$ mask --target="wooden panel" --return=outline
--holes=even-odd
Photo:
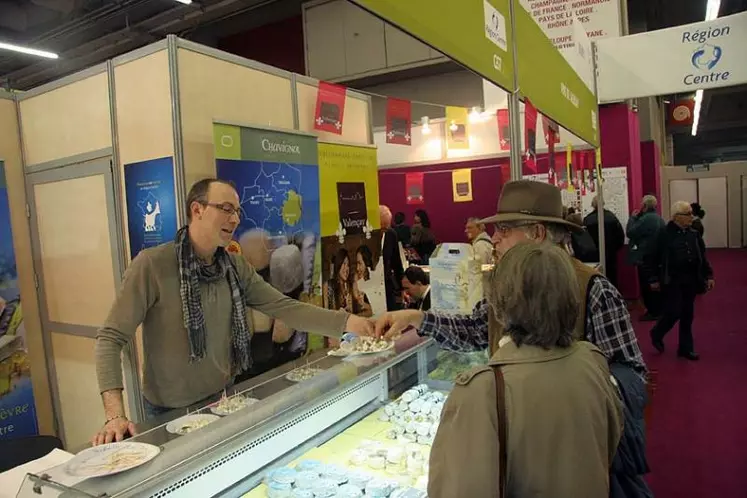
[[[344,7],[347,2],[343,0],[339,0],[307,8],[304,10],[307,63],[307,74],[319,79],[332,79],[346,75],[345,54],[345,39],[343,25]]]
[[[174,155],[173,125],[171,103],[170,81],[167,50],[163,50],[142,58],[114,67],[115,81],[117,124],[119,148],[119,162],[116,174],[120,175],[120,180],[124,186],[124,165],[146,160]],[[123,195],[121,200],[122,226],[128,227],[126,200]],[[124,238],[126,256],[130,256],[129,235],[125,230]]]
[[[86,177],[34,185],[35,214],[38,226],[43,276],[43,286],[50,321],[98,327],[103,323],[115,296],[115,289],[108,218],[105,179],[102,174]]]
[[[108,96],[108,76],[104,72],[53,90],[20,102],[23,140],[27,166],[111,147],[111,137],[110,114]]]
[[[215,176],[212,124],[214,120],[231,121],[249,125],[269,126],[278,128],[293,129],[293,111],[290,80],[253,69],[183,49],[178,50],[179,79],[184,150],[185,178],[187,189],[196,181],[208,176]]]
[[[105,417],[97,382],[95,358],[95,339],[52,332],[51,339],[58,385],[62,420],[66,445],[70,451],[76,451],[88,442],[96,431],[100,429]]]
[[[350,2],[344,2],[344,35],[346,75],[360,74],[385,68],[387,64],[384,34],[384,21],[372,15]]]
[[[339,135],[327,132],[314,130],[314,118],[316,106],[317,87],[302,83],[297,83],[300,130],[315,133],[323,140],[346,142],[356,144],[369,144],[369,133],[370,121],[368,105],[367,101],[348,96],[346,100],[343,121],[343,134]]]
[[[426,45],[400,30],[392,25],[386,24],[385,27],[386,62],[388,67],[403,65],[426,60],[430,58],[430,48]]]
[[[703,222],[705,228],[704,239],[707,247],[720,248],[728,247],[728,231],[729,219],[727,205],[728,198],[727,191],[727,177],[716,177],[714,178],[704,178],[698,179],[698,201],[706,213]]]
[[[54,434],[54,420],[44,344],[43,343],[37,296],[33,277],[34,273],[29,226],[25,212],[26,197],[25,192],[25,180],[21,157],[15,102],[11,100],[0,99],[0,158],[5,162],[5,173],[8,190],[14,249],[23,311],[23,323],[26,333],[26,341],[30,361],[31,377],[40,432],[49,435]]]
[[[126,164],[156,158],[174,155],[170,83],[167,51],[163,50],[147,56],[115,67],[116,109],[120,159],[122,164]]]

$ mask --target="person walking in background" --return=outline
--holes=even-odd
[[[604,354],[589,342],[577,341],[573,334],[582,307],[574,267],[565,250],[547,242],[537,243],[523,242],[506,251],[490,280],[490,310],[501,323],[509,324],[488,364],[459,374],[442,411],[441,421],[432,446],[427,495],[432,498],[479,497],[552,497],[556,498],[607,497],[610,489],[609,471],[623,430],[622,407]]]
[[[653,290],[663,292],[663,313],[650,333],[652,344],[657,351],[663,353],[665,349],[663,340],[666,335],[679,320],[679,339],[678,356],[693,361],[699,360],[699,356],[694,350],[692,327],[696,295],[710,291],[715,285],[712,269],[706,256],[705,244],[697,231],[692,228],[693,212],[690,204],[685,201],[679,201],[674,203],[671,209],[672,219],[659,233],[655,252],[648,264],[649,281]]]
[[[573,252],[573,256],[580,261],[587,263],[597,263],[599,258],[598,250],[593,238],[584,226],[583,230],[579,230],[571,232],[571,245]],[[575,212],[568,215],[566,219],[570,222],[580,226],[584,225],[581,214]]]
[[[480,223],[478,218],[474,217],[470,217],[465,226],[465,233],[473,249],[475,257],[483,264],[493,264],[493,244],[491,238],[486,232],[485,225]]]
[[[398,310],[401,306],[401,282],[404,271],[403,264],[399,247],[399,240],[396,232],[392,227],[392,217],[391,210],[385,205],[379,206],[382,235],[382,256],[384,267],[384,278],[387,308],[388,311]]]
[[[618,254],[625,244],[625,233],[619,220],[612,211],[602,208],[603,215],[602,222],[604,227],[605,245],[605,274],[611,283],[616,287],[618,283]],[[598,198],[595,196],[592,201],[592,205],[593,211],[583,219],[583,224],[587,229],[599,251],[599,214],[600,208],[598,204]]]
[[[690,204],[693,214],[692,228],[699,233],[702,238],[704,235],[704,226],[702,220],[706,213],[700,205],[699,203],[695,202]]]
[[[641,317],[641,321],[657,321],[661,313],[661,293],[652,290],[650,284],[651,276],[647,274],[645,261],[654,256],[659,233],[666,224],[656,211],[657,205],[657,198],[652,195],[647,195],[642,198],[640,209],[633,212],[627,223],[626,234],[629,239],[628,263],[637,267],[641,296],[647,312]]]
[[[429,259],[437,246],[435,237],[431,230],[431,225],[430,220],[427,214],[424,210],[420,209],[415,212],[413,228],[411,228],[411,245],[418,255],[420,259],[420,264],[425,265],[429,264]]]
[[[393,221],[394,223],[392,227],[396,233],[398,237],[399,242],[406,247],[410,245],[411,231],[411,227],[405,223],[406,217],[403,212],[397,212],[394,216]]]

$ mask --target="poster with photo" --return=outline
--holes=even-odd
[[[11,227],[10,208],[4,167],[4,163],[0,160],[0,415],[0,439],[38,435],[38,428],[30,370],[17,269]]]
[[[239,195],[240,209],[240,221],[229,250],[242,255],[270,282],[269,272],[278,247],[296,244],[302,255],[303,299],[321,305],[319,250],[320,225],[318,153],[316,137],[306,134],[228,124],[214,123],[214,139],[217,177],[233,184]]]
[[[322,240],[322,284],[325,307],[332,309],[344,308],[350,312],[373,317],[387,309],[384,291],[384,267],[382,259],[382,241],[379,212],[378,170],[376,158],[376,149],[372,147],[337,144],[319,142],[320,203],[322,216],[321,226]]]
[[[157,246],[174,239],[178,228],[173,157],[165,157],[124,165],[124,176],[130,246],[130,255],[132,259],[141,251],[147,248]]]

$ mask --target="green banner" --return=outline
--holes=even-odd
[[[214,134],[215,158],[219,159],[260,161],[293,164],[312,165],[317,163],[318,157],[316,137],[291,132],[289,133],[258,128],[243,127],[226,124],[215,123],[213,128]]]
[[[599,147],[598,107],[596,97],[547,37],[531,16],[521,5],[519,0],[513,0],[518,58],[518,81],[521,95],[527,97],[540,112],[595,147]]]
[[[491,82],[509,91],[514,91],[514,68],[512,50],[512,37],[509,10],[509,0],[353,0],[351,1],[418,39]]]

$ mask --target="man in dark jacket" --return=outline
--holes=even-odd
[[[646,274],[646,268],[645,261],[653,257],[659,232],[666,224],[656,211],[657,203],[656,197],[652,195],[645,195],[642,200],[640,211],[634,211],[627,224],[626,233],[629,239],[628,262],[637,267],[641,296],[647,312],[640,319],[646,321],[654,321],[658,319],[661,313],[661,293],[652,290],[650,284],[650,276]]]
[[[605,275],[610,282],[617,288],[618,278],[617,272],[618,268],[617,260],[619,251],[623,248],[625,241],[625,234],[621,224],[617,217],[610,210],[602,209],[603,213],[604,232],[605,240]],[[598,198],[595,196],[592,201],[592,205],[593,211],[584,218],[584,225],[592,237],[597,248],[599,248],[599,214]]]
[[[406,217],[403,212],[397,212],[394,216],[394,223],[392,228],[396,233],[398,237],[400,243],[404,246],[409,246],[410,242],[411,231],[411,227],[405,223]]]
[[[382,205],[380,208],[380,219],[382,234],[382,256],[384,267],[385,290],[387,306],[387,311],[393,311],[401,308],[401,282],[404,271],[397,234],[391,226],[392,220],[392,213],[388,207]]]
[[[661,353],[665,352],[663,338],[679,320],[679,341],[678,356],[694,361],[699,359],[699,355],[694,351],[692,331],[692,324],[694,316],[694,303],[697,294],[705,293],[714,287],[714,282],[712,269],[706,257],[705,245],[698,232],[691,228],[693,216],[691,205],[684,201],[677,201],[672,207],[672,220],[660,231],[655,254],[648,264],[651,288],[663,292],[664,306],[663,313],[651,332],[652,345]]]

